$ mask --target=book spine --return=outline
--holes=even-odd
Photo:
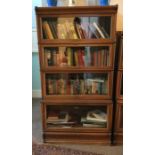
[[[53,26],[52,20],[51,22],[50,20],[48,21],[50,29],[52,33],[54,39],[58,38],[57,37],[55,30]]]
[[[83,67],[85,63],[84,62],[84,54],[85,54],[83,49],[81,49],[81,63]]]
[[[68,66],[72,66],[72,53],[71,48],[67,48],[67,57],[68,61],[67,62]]]
[[[69,95],[71,94],[71,84],[70,80],[67,80],[66,83],[67,84],[66,89],[66,94]]]
[[[98,66],[101,67],[101,51],[99,51],[101,50],[97,51],[98,55],[97,58],[98,56],[97,62],[98,60]]]
[[[52,54],[53,56],[52,55],[53,59],[53,64],[54,66],[57,65],[57,54],[55,53],[57,53],[55,49]]]
[[[46,50],[48,51],[45,51],[45,62],[46,66],[52,66],[53,64],[52,58],[52,54],[50,50]]]
[[[53,94],[53,80],[49,79],[48,80],[48,91],[49,95]]]
[[[56,53],[56,65],[60,65],[60,54],[58,50]]]
[[[74,87],[73,89],[74,84],[74,80],[70,80],[71,86],[71,95],[75,94],[74,93]]]
[[[43,24],[47,33],[48,39],[54,39],[52,32],[49,25],[47,21],[44,21]]]
[[[103,62],[104,54],[104,50],[102,48],[101,53],[101,65],[103,68],[104,64],[104,60]]]
[[[83,39],[82,38],[79,27],[77,23],[75,23],[74,26],[79,39]]]
[[[78,51],[74,51],[75,63],[76,66],[79,66],[78,61]]]
[[[80,80],[80,94],[84,94],[84,80]]]

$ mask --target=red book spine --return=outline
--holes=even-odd
[[[81,52],[82,51],[78,50],[78,62],[79,66],[82,66],[81,57]]]
[[[72,94],[71,93],[71,84],[69,79],[67,82],[66,90],[67,88],[66,93],[68,95]]]
[[[84,66],[84,51],[82,50],[80,50],[80,60],[81,66]]]

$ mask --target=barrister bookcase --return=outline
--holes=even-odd
[[[42,92],[42,101],[41,105],[42,113],[43,137],[44,142],[49,143],[68,143],[109,144],[111,143],[113,100],[112,94],[113,90],[113,80],[114,64],[116,39],[115,35],[116,31],[116,25],[117,5],[115,6],[94,6],[64,7],[36,7],[39,55],[40,63],[40,68]]]

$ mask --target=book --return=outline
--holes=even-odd
[[[54,93],[53,86],[53,80],[52,79],[48,79],[47,81],[48,89],[48,94],[50,94],[50,95]]]
[[[57,51],[55,50],[52,51],[53,55],[52,53],[53,57],[52,55],[53,59],[53,64],[54,66],[57,65]]]
[[[93,24],[96,29],[99,33],[102,38],[106,38],[105,37],[101,30],[96,23],[97,22],[93,22]]]
[[[109,34],[107,33],[103,26],[98,25],[98,26],[102,31],[104,34],[105,38],[110,38]]]
[[[78,57],[78,51],[76,50],[75,49],[74,54],[75,66],[79,66]]]
[[[56,124],[67,124],[69,120],[70,117],[68,112],[64,111],[61,111],[58,113],[57,114],[53,119],[53,116],[49,116],[46,121],[47,123]]]
[[[83,38],[79,25],[79,24],[76,23],[74,24],[76,32],[80,40],[81,39]]]
[[[97,122],[107,122],[107,114],[104,112],[100,110],[92,110],[94,111],[90,111],[87,113],[86,120]]]
[[[58,38],[61,39],[66,39],[65,32],[62,28],[62,24],[57,24],[57,27],[58,31],[57,29],[58,34]]]
[[[58,65],[61,66],[67,66],[67,58],[66,51],[66,47],[60,47],[58,48],[59,50],[58,54],[59,52],[59,60]]]
[[[67,32],[69,40],[70,39],[78,39],[78,34],[77,36],[76,30],[74,24],[74,18],[67,18],[65,21],[66,32]]]
[[[102,94],[107,94],[108,90],[108,80],[105,79],[102,85]]]
[[[84,117],[81,117],[81,123],[84,124],[88,124],[92,125],[90,124],[95,125],[104,125],[108,122],[106,121],[102,122],[104,121],[100,122],[101,121],[88,120],[85,115],[85,117]]]
[[[96,29],[94,29],[92,24],[89,24],[89,30],[91,31],[90,35],[91,34],[90,38],[100,38],[100,35],[94,30]]]
[[[56,39],[58,38],[57,34],[53,21],[49,20],[48,22],[52,33],[55,40]]]
[[[52,54],[50,50],[45,50],[45,59],[46,65],[51,66],[53,65]]]
[[[73,58],[72,57],[73,53],[72,49],[68,47],[66,51],[67,53],[67,62],[68,66],[72,66],[73,64],[73,60],[72,62]]]
[[[44,21],[42,27],[43,25],[43,30],[45,34],[47,40],[48,39],[54,39],[54,38],[49,25],[47,21]]]
[[[106,123],[104,124],[95,124],[83,123],[83,127],[87,127],[94,128],[92,127],[97,128],[106,128]]]

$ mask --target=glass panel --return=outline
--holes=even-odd
[[[122,73],[121,80],[121,85],[120,90],[120,94],[123,95],[123,75]]]
[[[47,127],[59,127],[64,128],[79,127],[83,127],[88,128],[86,127],[97,128],[107,128],[108,117],[107,116],[107,106],[60,106],[48,105],[47,108],[47,117],[46,119]]]
[[[107,39],[111,37],[111,16],[102,16],[98,17],[72,17],[62,18],[52,17],[42,18],[42,27],[43,31],[42,38],[45,39],[97,39],[102,38]]]
[[[121,106],[120,109],[120,126],[119,124],[120,128],[123,128],[123,106]]]
[[[74,73],[70,73],[68,74],[64,73],[61,73],[57,74],[46,74],[46,94],[49,95],[107,95],[108,91],[108,81],[109,81],[108,77],[108,73],[77,73],[79,74]]]
[[[66,67],[75,66],[90,67],[88,66],[95,67],[105,67],[110,65],[110,57],[109,46],[104,46],[106,47],[46,47],[44,48],[45,54],[45,60],[46,66],[50,67],[51,66],[64,66]]]

